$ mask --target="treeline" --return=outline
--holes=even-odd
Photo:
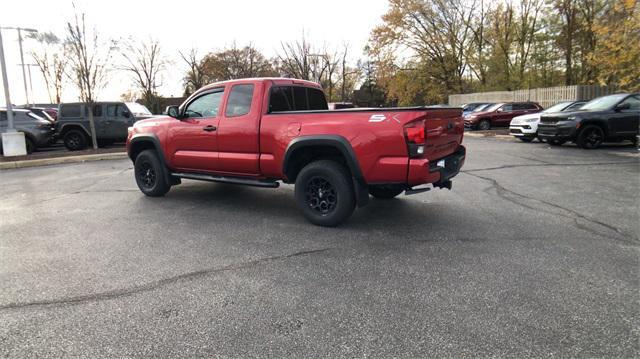
[[[66,83],[75,85],[82,101],[92,102],[109,81],[111,71],[118,70],[131,74],[132,89],[121,96],[127,100],[141,99],[154,113],[163,109],[158,90],[163,84],[163,74],[177,63],[184,64],[184,94],[188,95],[200,87],[211,82],[247,77],[278,76],[305,79],[321,83],[330,102],[352,101],[364,106],[433,104],[446,102],[449,94],[499,90],[509,90],[577,84],[616,84],[623,90],[640,91],[640,0],[389,0],[389,8],[373,31],[363,54],[350,48],[349,44],[316,46],[304,34],[295,42],[282,42],[270,59],[252,44],[233,45],[200,55],[196,49],[184,52],[164,49],[157,39],[104,39],[85,22],[85,14],[74,8],[74,16],[68,20],[64,37],[44,32],[31,36],[43,45],[30,54],[42,72],[52,102],[59,102]]]
[[[445,103],[449,94],[499,90],[510,90],[576,84],[618,84],[622,90],[640,90],[640,2],[636,0],[547,0],[494,1],[482,0],[389,0],[390,10],[382,17],[383,23],[373,30],[367,52],[373,67],[369,81],[373,82],[384,93],[386,101],[403,105]]]

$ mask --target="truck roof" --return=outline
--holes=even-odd
[[[247,78],[228,80],[212,83],[204,86],[200,89],[198,91],[204,90],[216,87],[230,83],[245,83],[266,82],[270,81],[276,84],[280,85],[284,85],[297,84],[321,89],[321,87],[318,83],[311,81],[291,78],[273,77],[259,77],[257,78]]]

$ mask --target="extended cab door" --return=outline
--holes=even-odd
[[[493,120],[493,124],[501,126],[509,124],[512,118],[516,116],[514,113],[513,104],[509,103],[502,106],[495,112]]]
[[[245,175],[257,175],[259,171],[259,129],[261,114],[261,96],[263,92],[263,82],[255,83],[238,83],[229,88],[224,112],[220,117],[218,132],[219,171],[232,174]]]
[[[182,170],[211,172],[218,170],[218,152],[217,133],[219,121],[219,111],[223,99],[224,87],[207,91],[192,99],[187,103],[182,112],[182,117],[180,121],[176,121],[170,126],[167,136],[167,148],[172,167]]]

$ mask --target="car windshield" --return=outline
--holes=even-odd
[[[561,102],[542,111],[543,112],[545,113],[560,112],[571,104],[571,102]]]
[[[499,104],[493,104],[488,106],[482,110],[483,112],[487,111],[488,112],[492,112],[496,110],[501,106],[504,105],[501,103],[497,103]]]
[[[627,96],[627,94],[618,94],[614,95],[611,95],[597,98],[588,102],[579,109],[586,110],[593,111],[610,109],[621,100]]]
[[[126,105],[132,114],[137,115],[152,115],[152,114],[145,106],[138,103],[132,102],[127,102]]]
[[[483,111],[489,107],[493,105],[494,104],[489,103],[487,104],[483,104],[474,109],[472,112],[478,112]]]

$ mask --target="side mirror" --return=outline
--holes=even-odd
[[[125,111],[122,112],[122,116],[126,118],[130,118],[131,117],[131,113],[130,112],[125,110]]]
[[[179,117],[179,107],[174,105],[170,106],[167,106],[165,110],[165,113],[169,116],[178,119]]]
[[[616,112],[617,111],[628,110],[632,107],[631,106],[629,103],[623,103],[625,104],[620,104],[615,107]]]

